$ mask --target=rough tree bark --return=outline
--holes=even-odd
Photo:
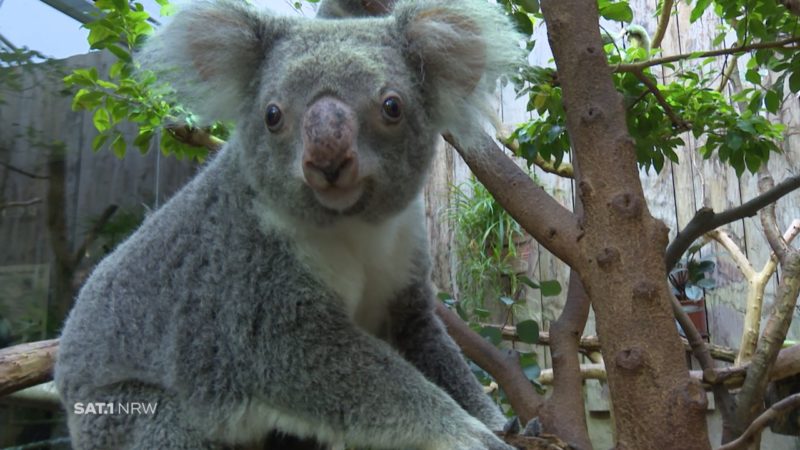
[[[541,413],[541,420],[544,429],[563,438],[576,450],[591,450],[593,447],[589,437],[585,413],[585,406],[583,392],[583,381],[579,357],[579,349],[582,332],[585,327],[590,307],[590,301],[576,272],[571,270],[566,304],[558,319],[550,324],[550,332],[552,339],[550,343],[554,376],[552,382],[552,393],[543,406]]]
[[[589,0],[548,0],[541,3],[562,88],[568,128],[577,170],[576,183],[584,206],[583,235],[578,241],[580,256],[571,258],[593,303],[607,367],[617,435],[617,448],[644,450],[669,448],[710,449],[705,420],[706,396],[700,384],[690,379],[670,305],[670,294],[664,281],[664,250],[667,244],[667,228],[649,214],[639,179],[633,140],[628,133],[622,99],[615,89],[602,47],[596,2]]]

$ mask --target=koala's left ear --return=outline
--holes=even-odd
[[[519,45],[522,36],[518,34],[500,8],[483,0],[467,0],[456,2],[449,0],[408,0],[398,2],[394,13],[395,19],[404,43],[403,49],[407,59],[419,72],[419,78],[433,120],[439,122],[441,127],[449,129],[462,144],[469,140],[470,128],[474,127],[476,119],[491,114],[487,102],[498,78],[519,68],[523,61],[524,54]]]
[[[168,81],[176,91],[182,104],[207,121],[237,118],[244,105],[252,104],[252,87],[268,53],[275,41],[285,34],[288,24],[285,19],[269,16],[250,7],[246,2],[229,0],[200,0],[188,4],[176,14],[172,21],[148,40],[136,58],[142,68],[156,71],[160,81]]]

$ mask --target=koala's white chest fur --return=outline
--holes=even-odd
[[[268,215],[266,226],[278,227],[292,238],[300,260],[311,270],[312,274],[339,296],[347,313],[357,325],[374,334],[378,332],[385,316],[387,304],[401,290],[409,286],[415,266],[415,260],[426,244],[423,203],[420,197],[400,214],[380,224],[370,224],[358,219],[345,219],[329,227],[314,227],[288,223],[273,214]]]

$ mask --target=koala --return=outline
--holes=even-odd
[[[484,1],[400,0],[387,17],[325,20],[272,16],[240,0],[194,1],[146,43],[137,57],[142,66],[157,73],[200,120],[234,120],[237,128],[223,149],[181,190],[97,266],[81,290],[63,328],[54,376],[66,413],[75,449],[219,449],[263,444],[265,437],[275,432],[316,439],[323,444],[375,449],[510,450],[493,432],[504,425],[504,416],[485,394],[436,315],[421,193],[441,133],[447,130],[465,147],[475,147],[490,110],[491,91],[500,75],[514,70],[523,58],[515,31],[497,7]],[[154,414],[79,414],[78,404],[99,403],[117,405],[135,402],[158,405]]]

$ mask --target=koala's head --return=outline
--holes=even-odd
[[[440,133],[448,129],[464,146],[471,146],[482,130],[482,121],[490,112],[487,101],[498,76],[516,66],[520,59],[518,37],[499,10],[482,0],[456,2],[441,0],[399,1],[390,17],[332,20],[274,17],[255,10],[240,0],[195,1],[147,44],[140,59],[145,67],[163,71],[162,78],[171,82],[182,102],[204,119],[235,119],[237,126],[234,144],[228,151],[238,152],[244,177],[263,200],[272,207],[313,223],[326,224],[340,217],[358,216],[374,222],[402,210],[420,192]]]

